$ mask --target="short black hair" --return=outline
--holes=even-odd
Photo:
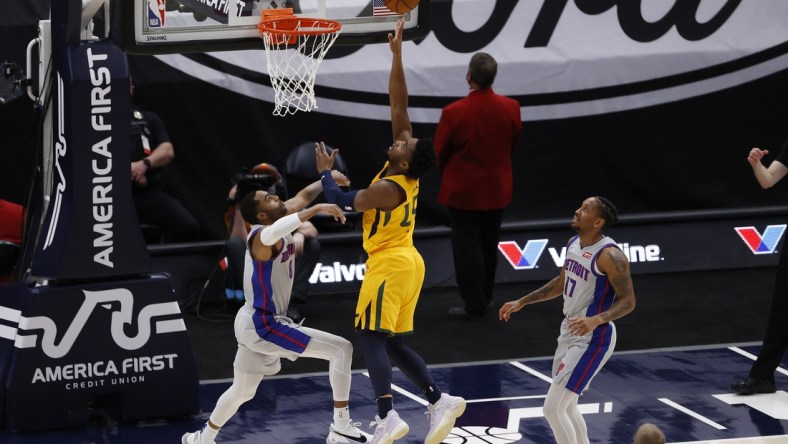
[[[240,203],[240,212],[245,222],[251,225],[259,224],[259,221],[257,220],[258,208],[258,202],[256,198],[257,191],[246,193],[242,199]]]
[[[420,178],[435,165],[435,155],[431,139],[418,139],[409,163],[409,168],[405,175],[411,178]]]
[[[605,227],[609,227],[618,222],[619,218],[617,209],[613,203],[608,199],[601,196],[594,196],[599,206],[600,214],[605,221]]]
[[[469,66],[469,72],[470,78],[479,88],[484,89],[491,87],[495,79],[497,72],[497,62],[491,55],[480,51],[472,56]]]

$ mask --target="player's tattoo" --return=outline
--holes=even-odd
[[[628,268],[628,260],[623,252],[617,248],[609,248],[609,256],[615,268],[618,273],[624,273]]]
[[[553,279],[538,289],[523,297],[523,302],[526,304],[543,301],[555,298],[556,296],[561,294],[562,285],[559,281],[560,276]]]
[[[616,248],[610,248],[606,250],[614,268],[615,269],[608,272],[608,278],[616,293],[616,297],[611,307],[599,315],[604,322],[609,322],[620,318],[634,310],[635,303],[633,286],[629,269],[629,264],[628,260],[623,252]]]
[[[634,298],[624,298],[622,299],[616,298],[611,307],[606,311],[600,314],[600,315],[604,322],[609,322],[620,318],[634,310]]]

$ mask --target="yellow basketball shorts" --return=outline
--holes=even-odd
[[[403,247],[384,250],[370,255],[366,264],[367,268],[360,291],[355,314],[355,325],[357,330],[369,330],[396,335],[412,333],[414,314],[425,275],[425,267],[423,259],[416,249],[411,247]]]

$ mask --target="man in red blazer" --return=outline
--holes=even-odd
[[[438,201],[449,208],[456,282],[465,306],[450,308],[449,313],[452,317],[467,319],[481,319],[492,304],[494,280],[497,263],[497,248],[503,211],[512,200],[512,154],[521,137],[522,129],[520,105],[516,100],[496,94],[492,88],[497,71],[497,63],[491,55],[479,52],[471,58],[466,78],[471,91],[468,96],[444,107],[434,138],[434,145],[442,178]]]

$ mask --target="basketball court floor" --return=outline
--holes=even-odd
[[[759,344],[741,344],[634,351],[615,353],[581,398],[581,409],[587,421],[591,443],[630,444],[638,425],[650,421],[665,431],[668,443],[788,444],[788,359],[784,359],[776,375],[779,391],[774,394],[743,397],[732,394],[728,386],[736,376],[745,376],[759,349]],[[472,362],[431,367],[439,386],[468,399],[468,407],[445,442],[451,444],[553,443],[552,433],[540,410],[550,382],[551,357],[509,361]],[[265,378],[252,402],[243,406],[224,428],[218,443],[282,443],[323,444],[331,416],[331,392],[325,372]],[[200,387],[201,412],[193,417],[137,424],[118,424],[110,420],[82,429],[24,434],[0,433],[0,443],[41,444],[146,443],[179,443],[182,433],[198,428],[207,418],[217,398],[230,384],[229,380],[203,381]],[[421,443],[427,431],[426,405],[401,372],[394,374],[395,407],[411,428],[401,443]],[[351,396],[351,414],[364,428],[376,412],[370,381],[363,371],[354,372]]]

